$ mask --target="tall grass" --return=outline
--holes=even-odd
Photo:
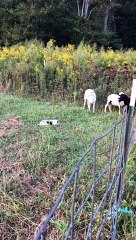
[[[45,101],[38,101],[10,95],[0,94],[0,132],[1,136],[0,149],[1,149],[0,156],[1,159],[0,164],[1,171],[0,180],[1,184],[0,193],[0,213],[1,223],[0,228],[2,240],[11,239],[33,239],[33,235],[37,225],[43,217],[47,216],[57,197],[61,188],[74,168],[76,163],[90,144],[93,139],[106,132],[115,122],[118,118],[118,113],[111,114],[109,113],[105,114],[98,109],[95,114],[86,110],[79,106],[67,105],[60,104],[56,105],[47,104]],[[69,213],[71,200],[71,190],[70,188],[65,200],[55,217],[55,221],[51,222],[55,229],[52,233],[52,239],[63,239],[68,223],[66,219],[71,218]],[[91,154],[82,167],[80,179],[80,194],[77,196],[79,203],[83,200],[87,190],[92,182],[92,176],[88,174],[92,167]],[[80,227],[80,239],[83,239],[82,231],[86,225],[86,222],[89,217],[90,207],[88,203],[85,213],[82,218],[77,220]],[[39,121],[43,119],[55,119],[60,121],[60,126],[38,126]],[[124,227],[120,231],[122,235],[120,239],[123,240],[125,235],[132,236],[130,228],[126,233],[126,222],[124,222]],[[98,170],[104,167],[105,158],[98,157]],[[131,164],[129,164],[128,179],[131,177]],[[132,185],[133,177],[128,182]],[[107,146],[108,142],[104,142],[104,146]],[[98,197],[101,197],[101,190]]]
[[[15,92],[19,95],[34,95],[52,99],[52,101],[57,102],[63,99],[67,100],[70,102],[80,101],[84,91],[87,88],[94,88],[101,102],[104,101],[104,95],[111,92],[125,91],[129,94],[130,93],[129,86],[133,77],[135,76],[136,68],[136,54],[134,50],[121,51],[114,51],[109,48],[106,52],[102,47],[98,52],[95,46],[86,45],[82,41],[76,49],[74,45],[69,44],[64,47],[60,47],[56,46],[54,41],[50,40],[45,48],[39,41],[27,42],[22,45],[17,45],[10,48],[3,48],[0,52],[0,72],[1,76],[0,83],[5,87],[7,92],[10,91]],[[46,69],[44,69],[44,59],[46,63]]]

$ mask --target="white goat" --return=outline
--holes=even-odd
[[[91,104],[93,104],[93,112],[95,112],[95,106],[96,100],[96,96],[95,92],[91,89],[87,89],[84,94],[84,109],[86,105],[86,102],[89,110],[90,112]]]
[[[117,106],[119,109],[119,116],[120,114],[120,107],[124,105],[124,103],[123,102],[119,102],[119,97],[121,97],[117,94],[112,94],[107,97],[107,102],[105,106],[105,114],[108,106],[110,112],[112,112],[111,108],[112,104],[113,106]],[[123,92],[119,93],[122,94],[122,93]]]

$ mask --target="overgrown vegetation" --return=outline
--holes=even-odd
[[[27,99],[10,95],[0,94],[0,135],[1,139],[0,146],[1,150],[0,155],[0,167],[1,171],[0,176],[1,185],[0,192],[0,212],[1,222],[0,233],[2,240],[11,239],[32,239],[35,229],[43,217],[47,216],[57,197],[61,188],[73,169],[75,165],[84,152],[88,147],[93,139],[106,132],[118,118],[118,113],[111,114],[109,113],[105,114],[97,108],[96,115],[83,109],[77,105],[64,104],[53,105],[48,102]],[[63,239],[64,234],[68,224],[66,220],[70,218],[69,207],[71,202],[70,195],[66,195],[66,201],[61,207],[55,217],[55,221],[51,223],[55,228],[50,230],[51,234],[51,239]],[[134,196],[135,192],[134,188],[135,182],[135,168],[134,164],[135,158],[135,149],[133,149],[133,153],[130,160],[128,161],[127,176],[123,206],[133,209],[135,208]],[[91,175],[85,173],[92,168],[91,155],[85,163],[82,169],[80,195],[77,196],[80,202],[92,182]],[[130,223],[130,216],[122,216],[120,228],[120,235],[119,239],[134,239],[134,227]],[[54,118],[60,121],[60,126],[38,126],[39,121],[43,119],[52,119]],[[82,215],[82,221],[78,220],[80,225],[80,230],[77,239],[83,239],[82,232],[87,223],[87,219],[91,217],[87,214]],[[100,158],[99,169],[104,165],[105,158]],[[86,207],[86,213],[89,213],[90,208],[89,203]],[[102,193],[98,192],[99,198]],[[128,224],[132,227],[127,228]],[[108,143],[104,142],[104,145]]]
[[[17,45],[10,48],[3,48],[0,53],[0,68],[1,76],[0,82],[5,88],[7,92],[10,91],[15,92],[19,95],[34,95],[38,97],[42,97],[53,100],[51,102],[59,102],[61,99],[69,102],[80,102],[83,96],[84,90],[88,88],[94,88],[98,97],[98,102],[102,103],[106,101],[106,94],[113,92],[126,91],[126,93],[130,94],[130,85],[132,80],[135,76],[136,68],[136,52],[132,50],[124,51],[113,51],[111,48],[106,51],[102,48],[98,52],[94,46],[92,47],[81,42],[77,49],[74,45],[69,44],[65,47],[61,47],[55,46],[54,40],[50,40],[45,48],[41,43],[36,41],[27,43],[22,45]],[[44,70],[44,59],[46,64]]]
[[[108,93],[116,93],[123,91],[130,95],[130,85],[132,80],[135,76],[136,68],[136,55],[134,50],[122,51],[113,51],[111,48],[106,51],[102,48],[98,51],[95,46],[91,46],[81,42],[77,48],[73,45],[69,44],[64,47],[57,47],[54,40],[50,40],[45,48],[42,43],[35,41],[27,42],[9,48],[5,47],[0,52],[0,133],[1,140],[0,165],[1,170],[0,174],[1,188],[0,200],[1,202],[0,210],[2,223],[0,228],[2,240],[11,239],[32,239],[37,225],[46,217],[53,205],[58,195],[61,188],[74,168],[79,159],[88,147],[93,139],[103,134],[114,124],[118,117],[118,113],[110,114],[111,113],[103,114],[104,106]],[[70,220],[72,187],[70,187],[64,198],[63,203],[52,220],[51,226],[49,230],[51,240],[63,239]],[[135,183],[135,147],[128,162],[124,198],[121,207],[135,209],[135,203],[134,199],[135,191],[134,187]],[[76,208],[80,205],[84,198],[92,183],[92,155],[90,154],[84,162],[80,171],[79,183],[79,192],[77,196]],[[120,215],[118,236],[118,240],[133,239],[135,235],[134,230],[135,223],[133,217]],[[76,224],[75,239],[84,239],[84,232],[90,219],[91,206],[88,202],[81,217],[78,218]],[[93,88],[97,95],[96,114],[82,109],[84,89]],[[109,160],[108,150],[111,138],[106,139],[108,140],[103,140],[102,145],[98,145],[98,148],[103,155],[99,154],[97,160],[97,174],[101,171],[105,165]],[[61,122],[59,126],[39,126],[38,123],[43,119],[57,119]],[[106,175],[98,188],[97,195],[96,204],[103,195],[107,179]],[[94,233],[98,230],[99,216],[94,226]],[[108,233],[108,223],[104,232],[103,239]],[[27,96],[36,98],[37,100],[22,98]]]

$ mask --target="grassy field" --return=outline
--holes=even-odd
[[[38,101],[30,99],[21,98],[14,96],[1,94],[0,97],[0,175],[1,186],[0,191],[0,210],[1,214],[0,235],[2,240],[25,240],[33,239],[34,232],[42,217],[47,215],[55,202],[61,188],[74,168],[75,165],[79,159],[88,148],[92,140],[108,131],[119,117],[117,112],[104,114],[102,111],[96,109],[96,113],[89,112],[81,107],[76,105],[69,105],[65,104],[53,105],[43,101]],[[57,119],[61,122],[59,126],[39,126],[38,123],[44,119]],[[58,228],[62,228],[62,224],[58,224]],[[59,239],[57,237],[53,239]]]

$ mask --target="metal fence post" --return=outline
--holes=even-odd
[[[127,160],[128,156],[129,147],[132,124],[133,120],[135,104],[136,100],[136,79],[133,79],[131,94],[130,102],[127,119],[126,126],[125,138],[124,143],[124,148],[121,161],[121,169],[119,178],[119,182],[117,190],[116,201],[115,206],[116,204],[116,209],[114,209],[113,222],[113,227],[112,240],[115,240],[116,238],[118,215],[118,209],[120,202],[121,188],[122,190],[123,180],[124,174]]]
[[[128,114],[128,118],[126,128],[125,140],[124,145],[124,162],[126,166],[126,163],[128,155],[129,146],[130,140],[131,129],[133,120],[134,112],[135,105],[136,101],[136,79],[133,79],[132,88],[130,102],[129,110]]]

